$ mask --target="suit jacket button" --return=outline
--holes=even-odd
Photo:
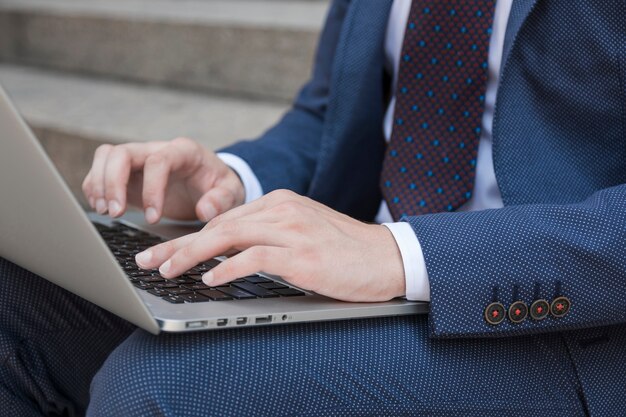
[[[517,301],[510,305],[508,313],[510,321],[516,324],[523,322],[526,318],[528,314],[528,308],[525,303],[521,301]]]
[[[550,307],[551,312],[554,317],[559,318],[563,317],[570,311],[571,303],[569,299],[565,297],[559,297],[552,301],[551,308]]]
[[[543,299],[538,300],[534,301],[530,308],[530,314],[531,318],[537,321],[545,319],[548,315],[550,311],[550,306],[547,301]]]
[[[503,305],[499,302],[495,302],[487,306],[484,313],[485,320],[491,325],[498,325],[504,320],[505,316],[505,309]]]

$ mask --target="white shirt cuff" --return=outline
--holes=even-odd
[[[243,184],[245,192],[245,199],[244,203],[246,204],[263,196],[263,192],[261,184],[249,165],[241,158],[233,154],[227,153],[217,153],[217,155],[221,160],[238,174]]]
[[[391,232],[395,239],[400,251],[403,262],[406,284],[406,299],[414,301],[430,301],[430,288],[428,274],[425,263],[425,259],[418,239],[410,225],[405,222],[397,222],[395,223],[383,223]]]

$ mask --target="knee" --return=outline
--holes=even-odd
[[[88,416],[103,416],[116,415],[133,416],[156,415],[188,415],[192,416],[215,415],[271,415],[271,409],[288,410],[291,404],[279,404],[280,397],[268,396],[264,388],[276,381],[264,380],[265,376],[278,375],[278,370],[268,372],[275,364],[274,353],[263,352],[263,343],[256,344],[253,338],[241,338],[242,334],[231,332],[216,334],[210,332],[180,335],[162,335],[155,337],[143,331],[136,331],[111,354],[92,382]],[[207,409],[208,402],[212,408]]]
[[[91,382],[90,401],[87,416],[106,416],[121,415],[128,416],[163,415],[153,408],[159,405],[159,390],[157,386],[160,380],[156,374],[159,370],[164,373],[167,369],[167,365],[160,368],[158,364],[159,360],[141,350],[141,339],[152,336],[137,331],[116,349],[110,355]]]

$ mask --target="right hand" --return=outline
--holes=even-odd
[[[129,143],[115,146],[111,145],[102,145],[96,151],[91,169],[83,182],[82,189],[91,207],[100,214],[108,213],[111,217],[118,217],[124,214],[129,205],[142,208],[148,223],[155,224],[163,217],[179,220],[195,220],[208,221],[217,215],[243,204],[245,197],[244,187],[238,175],[213,153],[191,139],[178,138],[168,142]]]

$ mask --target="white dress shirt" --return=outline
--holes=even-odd
[[[497,184],[492,157],[492,124],[507,24],[513,0],[498,0],[495,12],[488,59],[489,69],[481,134],[477,158],[476,175],[472,198],[457,211],[470,211],[504,207]],[[420,244],[410,225],[405,222],[394,222],[384,199],[375,220],[389,228],[395,239],[402,256],[406,283],[406,298],[410,300],[430,301],[430,289],[427,268]],[[394,92],[397,82],[401,51],[412,0],[395,0],[390,13],[385,42],[385,64],[392,78]],[[260,183],[250,167],[243,159],[229,153],[219,153],[218,156],[240,175],[245,189],[246,203],[255,200],[264,194]],[[396,100],[395,94],[391,99],[386,112],[383,129],[386,140],[390,141]]]

